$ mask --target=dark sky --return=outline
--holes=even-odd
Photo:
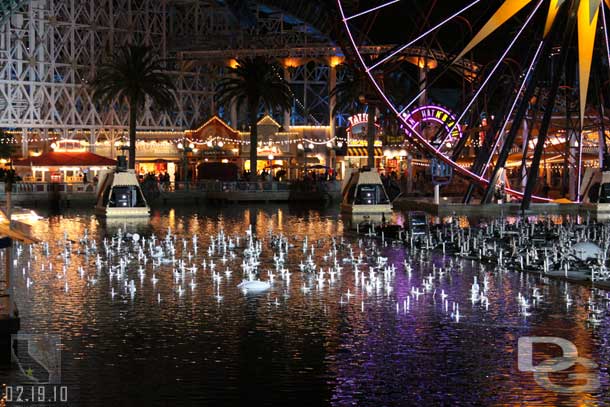
[[[455,0],[402,0],[364,18],[354,20],[360,28],[368,32],[371,42],[399,44],[407,42],[466,6],[473,1]],[[503,2],[499,0],[483,0],[461,15],[469,22],[461,18],[454,19],[432,35],[417,44],[425,45],[435,48],[440,48],[449,53],[459,52],[471,38],[469,23],[472,27],[473,35],[483,26]],[[474,58],[482,62],[486,62],[499,56],[509,43],[513,35],[520,27],[534,8],[536,2],[532,2],[493,34],[474,51]],[[547,7],[545,3],[541,8],[523,36],[523,42],[533,44],[540,36],[546,15]],[[374,0],[360,0],[361,10],[381,4],[386,1]],[[516,47],[514,52],[517,56],[523,53],[522,48]]]

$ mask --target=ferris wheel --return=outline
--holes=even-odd
[[[558,144],[548,129],[558,109],[576,105],[576,111],[571,114],[576,128],[574,142],[562,141],[568,146],[559,150],[553,159],[566,161],[578,178],[574,201],[579,201],[583,168],[582,161],[584,140],[582,135],[587,115],[587,97],[595,51],[603,55],[604,65],[597,71],[604,71],[607,83],[610,48],[606,26],[606,7],[602,0],[504,0],[491,7],[493,14],[482,27],[469,38],[469,42],[460,46],[461,52],[444,56],[446,68],[464,64],[465,56],[482,43],[501,26],[510,26],[510,21],[517,13],[521,21],[513,26],[511,35],[505,36],[505,44],[493,44],[500,49],[499,56],[481,70],[471,72],[475,86],[466,101],[448,122],[444,122],[439,131],[429,132],[419,126],[413,115],[427,108],[422,105],[422,96],[428,89],[423,85],[416,93],[401,99],[389,95],[379,71],[401,58],[410,50],[421,47],[422,43],[452,22],[484,6],[480,14],[488,11],[489,3],[480,1],[460,2],[443,16],[436,16],[433,22],[427,22],[422,30],[389,50],[374,56],[360,51],[367,45],[363,27],[390,26],[382,17],[413,6],[413,0],[354,1],[350,0],[337,0],[340,16],[346,32],[349,50],[381,102],[399,120],[409,142],[430,156],[449,165],[459,174],[485,189],[484,200],[488,200],[504,173],[508,157],[517,147],[524,147],[522,167],[528,174],[521,185],[511,185],[505,192],[524,200],[543,202],[551,199],[533,194],[541,161],[545,160],[545,151]],[[463,131],[463,122],[469,115],[475,104],[498,80],[502,68],[524,42],[529,43],[529,51],[515,64],[519,71],[492,126],[487,126],[486,144],[472,161],[466,164],[458,158],[473,131]],[[577,60],[578,76],[569,83],[559,74],[571,60]],[[526,130],[520,129],[522,120],[533,115],[538,124],[535,129]],[[563,97],[566,88],[574,89],[575,101],[569,102]],[[422,55],[418,62],[425,64],[429,57],[437,62],[438,56]],[[602,135],[605,133],[603,125],[603,109],[600,109]],[[541,85],[544,70],[551,72]],[[555,55],[555,67],[546,61]],[[598,149],[605,149],[607,144],[602,139]],[[544,29],[538,29],[540,21],[544,21]],[[534,109],[531,101],[539,101]],[[610,8],[610,0],[604,1]],[[433,9],[427,15],[435,14]]]

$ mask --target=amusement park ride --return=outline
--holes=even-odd
[[[94,69],[110,51],[138,37],[154,47],[162,59],[169,61],[168,73],[174,77],[178,88],[176,110],[164,113],[147,104],[137,129],[167,131],[191,127],[218,110],[214,100],[214,86],[230,59],[261,55],[282,60],[285,72],[277,72],[291,83],[296,99],[291,114],[285,115],[282,125],[343,123],[344,115],[333,115],[334,100],[328,89],[342,80],[340,61],[355,63],[367,80],[378,108],[392,114],[406,133],[405,149],[417,148],[426,160],[434,159],[452,168],[455,174],[471,182],[463,201],[469,203],[478,190],[482,203],[489,203],[508,168],[519,168],[520,180],[507,186],[506,191],[521,201],[524,209],[532,202],[549,202],[549,197],[534,193],[542,165],[550,161],[563,168],[562,193],[575,203],[589,200],[584,158],[599,155],[594,167],[603,168],[607,146],[606,117],[609,47],[607,24],[608,0],[499,0],[492,16],[464,42],[455,37],[455,22],[486,15],[491,3],[475,0],[436,2],[423,12],[419,26],[409,38],[402,29],[395,29],[393,40],[373,41],[368,34],[378,28],[391,32],[397,17],[414,8],[413,0],[337,0],[331,1],[243,0],[136,0],[8,0],[0,3],[0,64],[6,68],[0,71],[0,126],[15,132],[25,154],[33,143],[60,138],[84,138],[92,146],[102,137],[113,143],[127,128],[128,113],[118,105],[101,108],[93,103],[87,84]],[[463,89],[462,101],[451,107],[455,119],[432,128],[409,120],[413,113],[431,103],[425,97],[437,84],[457,73],[468,86]],[[410,94],[400,95],[387,88],[387,73],[404,62],[420,69],[419,87]],[[497,51],[488,64],[478,65],[472,55],[473,50],[480,51]],[[495,109],[482,124],[480,115],[488,100],[496,100]],[[237,110],[222,112],[234,128],[240,127]],[[488,37],[505,25],[515,29],[510,35]],[[444,51],[442,32],[451,34],[450,51]]]
[[[385,88],[379,71],[389,64],[398,63],[404,50],[433,38],[450,22],[480,8],[482,1],[461,2],[444,20],[439,16],[414,38],[375,56],[365,55],[359,51],[366,39],[361,30],[377,26],[389,26],[385,19],[408,5],[408,1],[394,0],[356,6],[351,2],[337,0],[340,15],[349,39],[349,47],[379,98],[403,125],[409,140],[425,154],[452,167],[456,173],[472,182],[464,201],[469,203],[475,186],[484,189],[482,203],[489,203],[506,168],[508,156],[515,150],[522,150],[522,184],[506,188],[506,192],[522,200],[522,209],[528,209],[531,201],[548,202],[549,198],[533,194],[544,154],[555,148],[565,167],[564,179],[569,177],[572,201],[592,203],[587,193],[594,188],[602,189],[591,194],[604,203],[606,191],[603,187],[610,175],[602,172],[604,155],[607,151],[607,121],[604,110],[607,93],[601,84],[607,83],[610,57],[606,14],[610,1],[592,0],[546,0],[502,1],[493,15],[460,51],[442,63],[444,70],[436,76],[435,82],[502,25],[519,13],[522,23],[515,33],[505,37],[506,46],[498,48],[499,39],[495,38],[494,47],[500,51],[496,58],[476,75],[473,92],[461,108],[461,112],[449,131],[426,134],[415,124],[406,119],[405,112],[411,110],[434,82],[424,83],[417,94],[399,100]],[[504,64],[521,55],[519,75],[515,75],[504,102],[484,130],[484,141],[472,163],[465,165],[459,161],[465,146],[472,141],[474,132],[466,131],[455,139],[454,132],[465,119],[470,119],[479,98],[487,97],[505,69]],[[598,132],[599,165],[597,171],[589,170],[588,180],[597,180],[593,186],[583,184],[583,149],[588,141],[586,135]],[[549,130],[559,117],[564,121],[562,148],[558,149]],[[595,85],[595,98],[588,97],[590,81]],[[539,28],[534,22],[546,22]],[[579,89],[569,93],[565,89]],[[576,77],[569,72],[579,72]],[[576,68],[571,61],[578,61]]]

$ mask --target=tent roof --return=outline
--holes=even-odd
[[[36,157],[29,157],[21,160],[17,160],[14,162],[14,166],[112,166],[116,165],[116,161],[103,156],[97,155],[90,152],[49,152]]]

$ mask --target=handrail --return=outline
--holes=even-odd
[[[300,180],[292,181],[234,181],[201,180],[189,182],[156,183],[160,193],[187,192],[238,192],[243,193],[300,191],[305,192],[315,191],[330,192],[340,191],[340,183],[336,181],[304,181]],[[12,193],[16,195],[23,194],[48,194],[53,193],[96,194],[96,185],[92,183],[63,183],[41,182],[18,182],[12,184]],[[0,181],[0,195],[5,195],[5,183]],[[146,184],[142,184],[143,189],[146,189]]]

